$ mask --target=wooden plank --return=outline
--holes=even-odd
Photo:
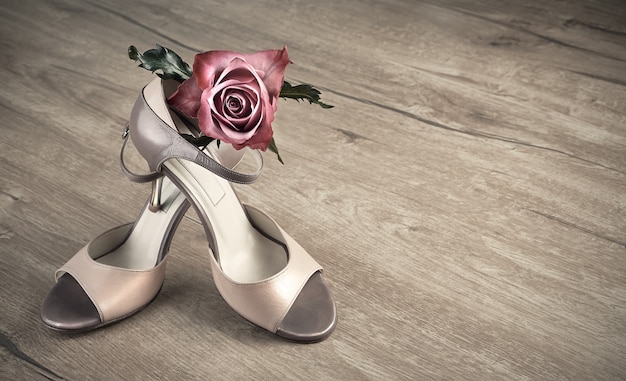
[[[502,379],[615,379],[626,379],[626,128],[626,9],[620,1],[552,2],[441,1],[287,2],[268,0],[247,3],[138,1],[57,1],[18,2],[0,6],[2,105],[0,152],[0,377],[11,379]],[[306,346],[285,342],[241,319],[221,298],[211,280],[205,234],[193,211],[188,212],[173,242],[166,283],[158,299],[134,317],[101,330],[76,336],[48,331],[39,320],[39,306],[52,283],[54,270],[94,236],[113,226],[133,220],[148,195],[149,187],[129,183],[119,172],[120,135],[138,91],[152,76],[127,59],[124,50],[133,43],[142,51],[157,43],[170,47],[191,62],[194,52],[212,49],[232,49],[247,52],[287,45],[294,64],[288,68],[288,80],[319,85],[331,110],[281,100],[274,128],[285,166],[266,153],[265,175],[253,186],[236,186],[242,199],[266,210],[325,267],[325,275],[336,296],[340,319],[336,332],[323,343]],[[132,166],[143,169],[140,156],[130,153]]]

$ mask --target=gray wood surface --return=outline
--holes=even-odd
[[[0,212],[0,380],[276,380],[281,379],[362,380],[626,380],[626,4],[622,1],[510,1],[488,0],[275,1],[221,2],[214,1],[26,0],[0,4],[1,55]],[[47,330],[39,319],[39,305],[53,282],[53,272],[90,239],[106,229],[134,219],[150,189],[128,182],[118,170],[119,137],[139,89],[153,77],[125,57],[130,43],[145,51],[158,43],[173,49],[190,62],[197,51],[229,49],[245,52],[288,46],[293,64],[287,69],[288,80],[317,84],[332,111],[281,100],[274,129],[286,166],[267,154],[263,178],[253,186],[237,188],[241,198],[267,211],[323,265],[336,298],[340,320],[333,337],[319,344],[301,345],[285,342],[241,319],[219,296],[211,279],[205,234],[193,210],[188,212],[173,242],[165,286],[156,301],[130,319],[91,333],[70,336]],[[139,169],[143,160],[135,155],[131,159]]]

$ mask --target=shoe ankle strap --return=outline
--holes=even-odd
[[[137,174],[128,169],[124,159],[124,152],[128,141],[129,129],[128,123],[122,135],[123,143],[120,152],[120,166],[123,173],[130,181],[138,183],[144,183],[151,182],[163,176],[163,174],[158,172],[152,172],[144,174]]]
[[[242,184],[250,184],[256,181],[260,176],[263,166],[263,161],[262,156],[257,150],[249,150],[256,163],[256,170],[251,173],[244,173],[233,170],[241,161],[246,151],[238,150],[236,154],[225,151],[220,155],[221,151],[219,149],[212,152],[218,159],[223,155],[223,160],[219,160],[233,166],[229,168],[202,151],[198,150],[197,156],[191,161],[205,168],[219,176],[231,182]],[[144,174],[137,174],[128,169],[124,159],[124,152],[128,141],[129,131],[129,125],[127,124],[122,136],[123,142],[120,152],[120,166],[123,173],[128,179],[134,182],[141,183],[151,182],[163,176],[161,172],[156,171]]]

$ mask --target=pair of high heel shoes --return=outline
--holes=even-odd
[[[248,174],[234,170],[246,150],[235,151],[230,145],[211,143],[203,152],[180,136],[179,130],[189,130],[189,125],[169,109],[166,100],[177,85],[157,78],[143,89],[134,106],[127,131],[136,148],[155,172],[147,175],[136,175],[129,172],[124,165],[122,148],[122,168],[133,181],[153,181],[152,194],[135,222],[117,227],[96,237],[55,273],[57,281],[44,300],[41,310],[42,321],[51,328],[64,331],[87,331],[121,320],[139,311],[155,298],[163,285],[170,241],[179,223],[190,204],[194,206],[205,229],[211,252],[209,256],[214,281],[224,300],[245,319],[283,338],[301,342],[321,341],[331,335],[337,320],[335,304],[331,293],[323,278],[321,266],[268,216],[257,208],[241,204],[229,182],[247,184],[256,180],[263,165],[259,151],[245,149],[255,158],[257,170]]]

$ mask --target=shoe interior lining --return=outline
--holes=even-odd
[[[163,164],[185,186],[185,191],[191,195],[191,201],[197,204],[196,209],[200,210],[200,216],[206,225],[212,229],[214,244],[214,250],[220,250],[216,254],[223,272],[235,282],[244,283],[256,282],[269,278],[285,268],[288,258],[285,248],[280,244],[263,235],[252,226],[239,200],[229,182],[194,163],[179,159],[170,159]]]
[[[164,240],[169,234],[168,229],[171,229],[171,222],[185,197],[172,182],[165,178],[163,182],[161,194],[162,205],[160,211],[152,212],[144,209],[135,224],[127,240],[115,250],[98,258],[97,262],[108,265],[136,270],[148,270],[157,264],[164,245]]]

